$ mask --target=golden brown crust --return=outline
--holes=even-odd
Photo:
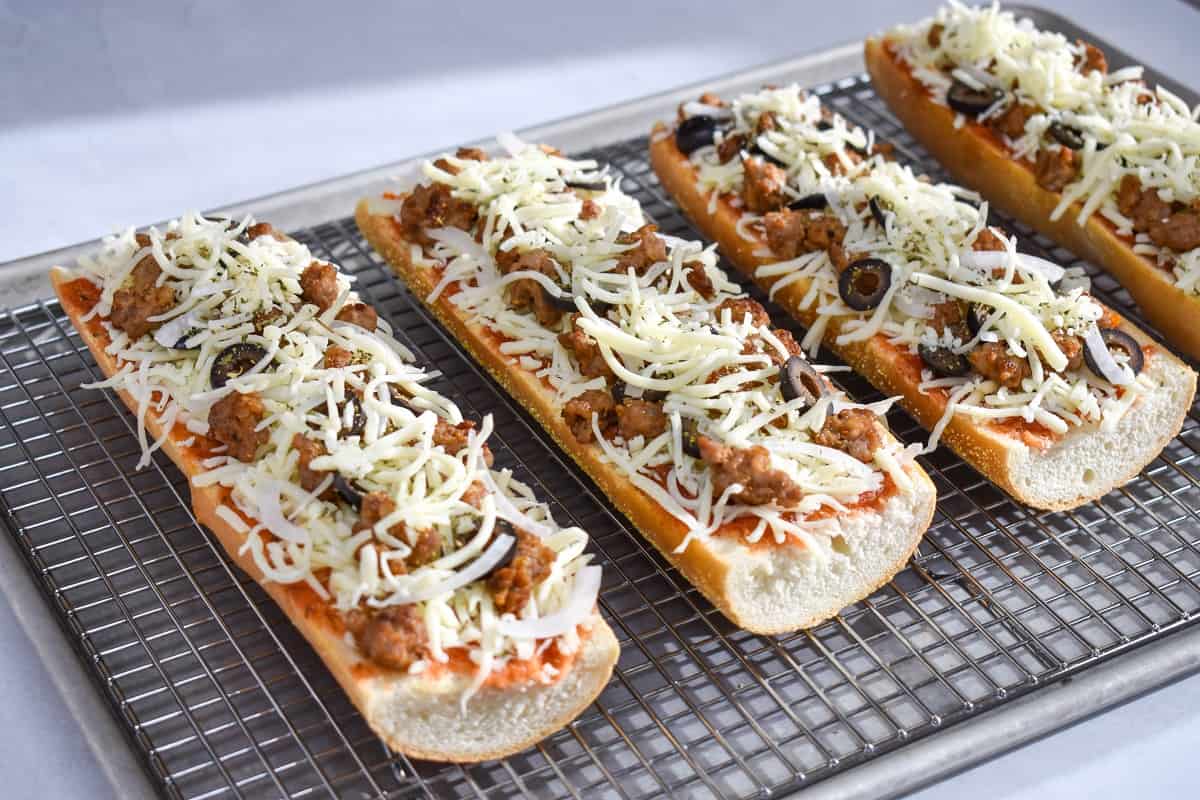
[[[737,625],[755,633],[772,634],[811,626],[837,613],[842,606],[814,614],[812,618],[783,628],[765,628],[737,614],[724,590],[732,562],[715,551],[708,541],[692,540],[682,554],[674,551],[688,533],[683,523],[666,513],[659,504],[601,459],[601,447],[576,441],[555,405],[554,393],[530,372],[514,367],[500,351],[493,336],[481,325],[468,323],[443,292],[432,305],[426,301],[436,282],[433,271],[415,267],[410,258],[412,244],[404,239],[389,215],[371,215],[368,201],[362,200],[356,210],[356,222],[368,241],[392,265],[411,289],[479,363],[544,427],[561,449],[579,465],[668,561],[674,564],[706,597]],[[867,596],[904,567],[932,518],[933,506],[931,502],[904,555],[861,596]],[[914,464],[907,469],[912,479],[931,485],[923,470]],[[882,434],[890,439],[890,431]]]
[[[990,203],[1079,255],[1111,272],[1128,290],[1151,323],[1189,356],[1200,359],[1200,326],[1194,322],[1200,311],[1200,298],[1178,288],[1169,273],[1138,253],[1098,214],[1093,214],[1083,226],[1077,224],[1078,203],[1056,220],[1049,219],[1062,196],[1039,187],[1031,167],[1010,157],[1000,143],[967,125],[955,129],[953,111],[931,99],[924,87],[893,55],[882,40],[871,37],[865,45],[864,57],[876,91],[910,132],[953,176],[979,191]]]
[[[189,479],[193,513],[198,521],[212,532],[233,562],[261,586],[314,649],[375,732],[393,749],[412,757],[440,761],[479,761],[502,757],[527,748],[564,726],[590,704],[605,684],[617,657],[615,639],[605,622],[598,617],[585,641],[595,641],[597,646],[612,650],[605,675],[593,692],[581,696],[568,713],[562,713],[512,746],[464,755],[450,750],[423,749],[397,738],[394,732],[378,724],[370,709],[399,682],[415,684],[422,678],[386,671],[362,659],[346,642],[340,621],[327,604],[304,585],[291,586],[265,580],[249,552],[241,550],[244,537],[216,512],[229,498],[230,490],[219,485],[197,486],[190,479],[203,471],[201,451],[181,443],[192,435],[177,427],[163,444],[163,450]],[[116,373],[117,360],[104,350],[109,342],[102,329],[84,323],[81,318],[88,310],[74,293],[65,289],[74,278],[68,271],[54,267],[50,278],[64,310],[106,377]],[[160,436],[163,428],[152,413],[146,418],[146,429],[154,440]],[[117,392],[130,410],[136,414],[137,404],[127,391]],[[443,702],[457,703],[457,696]]]
[[[727,203],[718,203],[715,213],[708,212],[708,198],[697,189],[694,166],[674,145],[674,140],[660,122],[651,134],[650,161],[662,185],[699,229],[718,244],[724,255],[741,273],[767,291],[778,278],[755,278],[755,269],[776,259],[754,255],[760,244],[746,240],[736,231],[739,212]],[[1015,498],[1024,503],[1049,510],[1064,510],[1092,501],[1132,477],[1169,442],[1182,425],[1187,408],[1182,407],[1176,424],[1156,446],[1144,449],[1144,460],[1131,453],[1129,474],[1117,475],[1074,498],[1048,502],[1020,489],[1011,466],[1022,446],[1009,436],[973,422],[962,414],[953,416],[940,438],[965,460]],[[898,358],[897,348],[880,335],[865,341],[841,345],[834,343],[840,326],[832,320],[823,342],[885,395],[899,395],[901,404],[925,429],[931,429],[945,413],[946,395],[925,394],[916,389],[919,380],[905,358]],[[805,326],[812,326],[817,313],[798,307],[811,282],[803,280],[785,286],[773,300]],[[1145,346],[1152,342],[1138,329],[1123,323],[1122,327]]]

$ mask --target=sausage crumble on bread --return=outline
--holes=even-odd
[[[452,402],[427,387],[428,376],[412,364],[412,354],[378,327],[378,313],[352,290],[352,279],[268,225],[187,215],[161,230],[112,237],[97,256],[82,261],[78,278],[97,299],[89,311],[95,335],[108,335],[117,370],[103,385],[119,388],[135,403],[146,453],[187,431],[203,470],[190,476],[194,487],[224,487],[227,498],[215,514],[243,535],[241,549],[266,581],[304,589],[345,632],[356,657],[378,669],[414,676],[457,670],[473,676],[456,699],[465,702],[483,687],[515,682],[525,689],[556,684],[602,623],[595,615],[598,568],[582,552],[588,538],[580,528],[559,528],[528,490],[506,471],[494,471],[487,439],[492,423],[466,420]],[[475,209],[433,188],[421,199],[420,224],[473,224]],[[145,438],[152,422],[163,429],[153,444]],[[554,663],[541,657],[551,643],[559,659]]]

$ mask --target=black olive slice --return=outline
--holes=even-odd
[[[692,458],[701,459],[701,454],[698,443],[698,439],[699,435],[697,423],[693,420],[684,420],[681,432],[682,448],[684,453]]]
[[[956,78],[947,91],[946,101],[948,106],[954,110],[970,116],[978,116],[1004,97],[1004,93],[998,89],[987,87],[980,89],[974,89]]]
[[[197,334],[199,331],[194,329],[187,332],[182,336],[172,345],[172,349],[189,351],[199,349],[199,345],[191,346],[187,345],[188,340]]]
[[[923,362],[939,377],[961,377],[969,373],[971,369],[971,364],[965,355],[953,352],[951,348],[921,344],[918,349],[919,354]]]
[[[356,486],[339,473],[335,473],[333,481],[333,486],[341,498],[350,506],[357,511],[361,509],[363,494]]]
[[[661,402],[666,399],[668,392],[663,390],[644,389],[642,395],[642,399],[648,402]]]
[[[518,542],[519,541],[511,524],[506,520],[497,517],[494,524],[493,533],[493,537],[506,534],[514,538],[506,551],[497,562],[481,579],[485,579],[497,571],[510,565],[514,558],[516,553]]]
[[[968,304],[966,319],[967,326],[972,336],[977,335],[986,321],[993,311],[993,307],[979,303],[973,302]]]
[[[827,131],[833,128],[833,124],[830,120],[822,119],[817,122],[815,126],[817,130],[822,132]]]
[[[554,295],[543,287],[543,292],[551,305],[562,311],[571,312],[578,311],[574,298],[568,291],[564,289],[567,293],[561,296]]]
[[[1132,336],[1116,328],[1101,328],[1100,333],[1102,339],[1109,350],[1118,349],[1124,351],[1128,356],[1128,366],[1136,376],[1144,367],[1145,357],[1140,345]],[[1098,366],[1091,348],[1087,345],[1085,339],[1084,358],[1089,369],[1097,376],[1104,377]]]
[[[223,388],[229,380],[240,376],[256,364],[267,355],[267,351],[259,345],[250,343],[236,343],[228,347],[215,357],[210,374],[210,381],[213,388]]]
[[[805,398],[804,407],[811,407],[825,392],[825,384],[821,376],[804,357],[797,355],[790,357],[781,368],[780,375],[780,389],[785,402],[790,402],[798,398]]]
[[[819,210],[827,207],[829,203],[825,194],[820,192],[807,195],[792,201],[788,204],[787,208],[791,210]]]
[[[678,149],[685,155],[689,155],[700,148],[713,143],[716,130],[716,122],[713,117],[706,115],[697,115],[683,120],[676,129],[675,138]]]
[[[770,163],[778,167],[786,169],[787,167],[786,163],[764,151],[755,143],[747,150],[751,154],[757,156]]]
[[[603,180],[591,182],[579,181],[569,181],[563,181],[567,187],[578,190],[585,191],[604,191],[606,188],[606,184]]]
[[[351,422],[349,427],[345,428],[341,431],[342,435],[350,436],[361,435],[365,428],[366,422],[366,416],[359,399],[356,395],[350,394],[339,410],[341,417],[340,422],[344,423],[346,406],[353,409]]]
[[[1048,127],[1048,131],[1051,137],[1060,144],[1072,150],[1082,150],[1085,144],[1082,132],[1077,129],[1059,122],[1054,122]]]
[[[873,196],[869,199],[868,205],[871,215],[880,228],[886,230],[886,211],[883,203],[877,197]]]
[[[626,383],[620,379],[615,379],[610,388],[610,392],[614,403],[619,405],[622,402],[626,395],[627,387]]]
[[[865,311],[877,308],[891,285],[892,268],[887,262],[877,258],[863,258],[852,263],[843,270],[838,279],[838,288],[841,299],[852,309],[858,311]]]

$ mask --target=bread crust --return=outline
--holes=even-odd
[[[1013,159],[1000,143],[968,125],[954,128],[954,111],[932,100],[925,88],[887,47],[885,40],[870,38],[865,42],[864,56],[874,87],[909,132],[956,178],[979,191],[991,204],[1063,246],[1111,273],[1130,293],[1150,323],[1190,357],[1200,360],[1200,326],[1194,323],[1200,311],[1200,298],[1177,287],[1169,273],[1138,253],[1098,214],[1091,215],[1084,225],[1077,224],[1078,202],[1055,221],[1050,216],[1061,200],[1060,193],[1048,191],[1037,184],[1032,165]]]
[[[1043,452],[989,426],[978,425],[964,415],[954,415],[940,438],[975,468],[1015,498],[1028,505],[1048,510],[1065,510],[1092,501],[1136,475],[1180,431],[1195,388],[1195,374],[1170,354],[1157,347],[1147,350],[1149,367],[1182,376],[1184,385],[1174,390],[1168,408],[1157,415],[1154,425],[1140,425],[1141,417],[1125,416],[1130,429],[1146,427],[1152,431],[1151,437],[1122,459],[1112,459],[1112,468],[1088,481],[1080,479],[1078,492],[1059,485],[1071,479],[1062,475],[1052,486],[1061,490],[1052,493],[1036,479],[1038,463],[1054,457],[1056,448],[1078,446],[1074,441],[1090,432],[1074,429]],[[724,255],[740,272],[768,292],[777,278],[755,277],[756,268],[775,260],[754,255],[757,244],[739,236],[736,226],[740,213],[727,203],[718,203],[714,213],[708,212],[708,198],[697,189],[694,167],[675,145],[665,126],[659,123],[651,134],[650,161],[661,183],[699,229],[718,244]],[[835,341],[840,327],[836,320],[830,322],[823,343],[886,395],[899,395],[901,404],[924,428],[931,429],[944,414],[947,400],[945,393],[927,394],[918,391],[919,376],[886,338],[878,335],[864,341],[838,345]],[[811,282],[803,279],[781,288],[773,300],[805,326],[812,326],[817,313],[799,306]],[[1153,343],[1142,332],[1124,322],[1121,326],[1145,348]],[[1086,475],[1084,464],[1078,474]]]
[[[194,516],[213,533],[232,561],[260,585],[314,649],[372,728],[391,749],[415,758],[439,761],[472,762],[499,758],[523,750],[566,725],[593,701],[609,680],[618,655],[617,641],[608,625],[595,613],[583,638],[579,654],[564,675],[551,684],[516,685],[509,687],[484,686],[471,700],[466,716],[446,714],[447,707],[457,712],[459,698],[472,677],[446,670],[432,678],[387,670],[361,658],[348,641],[338,618],[330,613],[329,605],[305,585],[286,585],[266,580],[249,553],[240,551],[245,538],[216,512],[229,498],[230,490],[217,484],[198,486],[191,480],[202,471],[203,451],[183,443],[192,436],[179,426],[166,438],[162,449],[188,478]],[[51,281],[64,310],[106,377],[116,373],[116,359],[105,350],[110,340],[102,327],[81,320],[88,310],[67,287],[76,276],[58,266],[51,271]],[[430,716],[442,713],[442,727],[466,724],[469,728],[457,738],[435,730],[413,730],[409,722],[415,711]],[[145,428],[156,440],[163,431],[157,417],[148,414]],[[117,392],[134,414],[138,405],[126,390]]]
[[[907,501],[901,493],[894,494],[878,517],[879,522],[892,512],[895,524],[908,526],[887,549],[887,563],[877,565],[870,575],[860,575],[855,585],[832,591],[823,601],[788,614],[743,601],[739,589],[774,571],[777,575],[803,574],[804,551],[799,547],[773,548],[770,555],[745,552],[749,549],[720,535],[691,541],[682,553],[674,552],[689,530],[605,461],[598,445],[577,443],[562,417],[553,392],[532,374],[511,364],[498,348],[495,338],[481,325],[468,322],[444,292],[431,304],[427,300],[436,282],[433,271],[415,266],[410,258],[411,244],[405,240],[390,216],[371,214],[368,200],[362,200],[356,210],[357,224],[370,244],[391,264],[411,289],[479,363],[540,423],[562,450],[575,461],[667,560],[676,566],[717,608],[738,626],[758,634],[774,634],[813,626],[879,588],[906,564],[931,521],[936,493],[928,476],[914,462],[905,468],[915,487]],[[863,537],[883,535],[881,530],[864,530]],[[881,434],[890,440],[892,434],[881,427]]]

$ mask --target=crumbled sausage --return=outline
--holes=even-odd
[[[1005,251],[1007,247],[1003,239],[990,227],[986,227],[980,230],[972,244],[973,251]]]
[[[336,315],[337,320],[354,324],[368,331],[374,331],[378,323],[378,315],[376,311],[371,305],[361,302],[347,303]]]
[[[248,242],[263,236],[270,236],[279,241],[288,241],[292,238],[284,233],[275,229],[270,223],[260,222],[246,228],[243,235]]]
[[[625,274],[632,267],[637,275],[642,275],[653,265],[667,259],[667,252],[665,243],[657,233],[657,226],[653,224],[646,224],[634,231],[619,234],[616,240],[617,245],[635,245],[622,252],[617,261],[616,271]]]
[[[848,147],[839,152],[832,152],[821,158],[822,162],[832,175],[838,176],[847,174],[852,167],[860,164],[863,160],[863,155]]]
[[[1120,212],[1131,219],[1133,229],[1139,232],[1148,231],[1152,226],[1165,220],[1171,215],[1171,205],[1160,198],[1157,189],[1152,187],[1143,189],[1139,179],[1133,175],[1125,175],[1118,187],[1117,201]]]
[[[153,255],[146,255],[136,264],[126,281],[114,294],[109,320],[114,327],[125,332],[132,339],[137,339],[157,328],[163,322],[149,321],[149,317],[163,314],[175,305],[175,291],[171,287],[157,284],[162,271]]]
[[[614,415],[614,403],[610,392],[602,390],[588,390],[566,402],[562,415],[574,438],[581,443],[589,443],[595,440],[592,424],[593,415],[598,417],[598,425],[602,435],[612,427]]]
[[[325,369],[334,369],[346,367],[352,363],[354,359],[354,355],[352,351],[337,345],[330,345],[325,351],[322,364]]]
[[[1092,44],[1082,40],[1077,40],[1077,44],[1082,47],[1084,51],[1082,57],[1077,60],[1077,65],[1083,74],[1087,74],[1094,71],[1098,71],[1102,74],[1106,74],[1108,70],[1107,60],[1102,50]]]
[[[1150,224],[1149,235],[1154,243],[1179,253],[1187,252],[1200,246],[1200,213],[1194,209],[1187,209],[1170,214],[1165,220]]]
[[[382,666],[397,670],[406,670],[424,655],[427,635],[421,615],[416,605],[409,604],[387,607],[369,612],[359,609],[350,610],[345,619],[347,628],[353,636],[358,647],[368,659]]]
[[[746,206],[751,212],[764,213],[781,209],[786,203],[786,197],[783,190],[787,179],[786,172],[779,167],[763,159],[746,155],[742,157],[743,173],[743,187],[742,196]]]
[[[742,323],[747,315],[750,316],[754,326],[764,326],[770,323],[769,315],[761,304],[751,298],[730,298],[721,302],[716,308],[714,312],[717,319],[721,319],[725,310],[729,310],[732,321],[737,324]]]
[[[964,323],[964,316],[962,306],[958,301],[952,299],[932,305],[933,316],[929,321],[930,326],[940,334],[947,329],[956,329]]]
[[[538,537],[518,528],[514,530],[517,537],[516,550],[509,564],[494,571],[488,579],[488,585],[497,613],[519,614],[528,604],[533,588],[549,574],[556,557],[554,551],[544,545]]]
[[[569,330],[559,334],[558,340],[563,347],[574,356],[577,365],[582,375],[588,378],[603,377],[610,381],[614,376],[595,339],[577,326],[578,315],[574,315]]]
[[[834,414],[827,414],[823,427],[814,435],[814,441],[820,445],[841,450],[857,460],[867,463],[873,461],[875,452],[881,443],[875,415],[867,409],[852,408],[842,410]]]
[[[689,286],[693,289],[705,299],[710,299],[714,296],[715,292],[712,282],[707,273],[702,263],[696,262],[690,264],[685,266],[685,278]]]
[[[1009,351],[1006,344],[1001,342],[986,342],[978,345],[967,356],[974,370],[984,377],[1012,390],[1020,389],[1023,380],[1031,375],[1031,371],[1028,362],[1022,358],[1018,358]]]
[[[267,442],[270,433],[265,429],[255,430],[266,414],[262,399],[255,393],[232,392],[214,403],[210,409],[208,417],[210,437],[227,446],[227,454],[243,462],[253,462],[259,446]]]
[[[932,48],[938,48],[941,44],[941,37],[945,27],[940,23],[936,23],[931,25],[927,33],[926,40],[927,44]]]
[[[1083,365],[1083,342],[1079,337],[1067,334],[1064,330],[1056,330],[1051,333],[1054,342],[1068,359],[1066,370],[1077,370]]]
[[[731,496],[732,501],[747,505],[762,505],[770,503],[783,507],[793,506],[803,498],[803,491],[786,473],[771,467],[769,450],[757,445],[746,448],[737,448],[724,445],[704,435],[696,438],[702,460],[707,463],[712,475],[714,495],[721,496],[732,484],[740,484],[743,488]]]
[[[407,237],[422,244],[431,244],[433,240],[424,231],[429,228],[453,227],[469,231],[474,227],[477,219],[477,209],[472,203],[453,196],[451,187],[445,184],[435,183],[415,187],[402,205],[400,220]]]
[[[323,312],[330,308],[337,299],[340,292],[337,280],[337,269],[331,264],[317,261],[313,261],[305,268],[300,277],[301,295],[303,301],[315,305]]]
[[[601,208],[595,201],[589,198],[583,201],[579,215],[579,219],[586,221],[599,217],[601,213]]]
[[[440,557],[442,546],[441,538],[432,527],[416,531],[415,535],[402,521],[388,528],[388,534],[409,544],[412,551],[402,560],[405,569],[412,570],[431,562]],[[363,496],[358,519],[352,529],[355,533],[371,530],[381,521],[397,511],[397,503],[384,491],[373,491]]]
[[[1049,191],[1059,192],[1075,179],[1079,170],[1078,160],[1073,150],[1065,147],[1050,148],[1044,147],[1038,151],[1035,166],[1035,177],[1038,185]]]
[[[532,310],[539,323],[545,326],[556,325],[561,319],[564,311],[554,304],[544,288],[538,281],[532,278],[521,278],[508,285],[508,298],[512,307],[517,310],[528,309]],[[518,271],[529,271],[543,274],[555,281],[559,280],[555,259],[548,251],[541,249],[522,251],[513,248],[508,250],[501,250],[497,253],[496,260],[501,271],[506,274]]]
[[[727,163],[737,157],[746,144],[746,138],[745,134],[739,133],[724,136],[716,150],[719,162],[723,164]]]
[[[486,486],[480,481],[477,480],[472,482],[464,492],[461,499],[465,503],[477,509],[482,509],[482,502],[488,491]]]
[[[488,161],[487,153],[479,148],[473,147],[463,147],[456,150],[455,157],[461,160]],[[452,175],[457,175],[459,171],[458,167],[450,163],[447,159],[439,158],[434,162],[434,166]]]
[[[471,420],[465,420],[456,424],[451,423],[439,417],[436,423],[432,439],[434,446],[441,446],[449,455],[456,455],[468,446],[470,434],[475,429],[475,422]],[[485,443],[482,447],[482,459],[490,467],[493,463],[493,454]]]
[[[310,492],[314,491],[330,473],[325,470],[314,470],[310,465],[313,459],[327,455],[325,447],[319,442],[298,433],[293,436],[291,447],[299,453],[298,469],[300,486],[306,491]],[[324,500],[332,500],[335,495],[335,490],[331,484],[319,497]]]
[[[662,434],[667,428],[667,418],[660,403],[636,398],[627,398],[615,408],[619,434],[628,441],[640,435],[648,441]]]
[[[846,231],[845,225],[833,214],[822,212],[784,210],[765,214],[764,227],[769,247],[779,258],[790,259],[804,253],[820,250],[830,251],[841,247]]]
[[[994,130],[1012,139],[1017,139],[1024,135],[1026,124],[1030,118],[1039,111],[1035,106],[1014,102],[1001,114],[990,118],[989,123]]]

